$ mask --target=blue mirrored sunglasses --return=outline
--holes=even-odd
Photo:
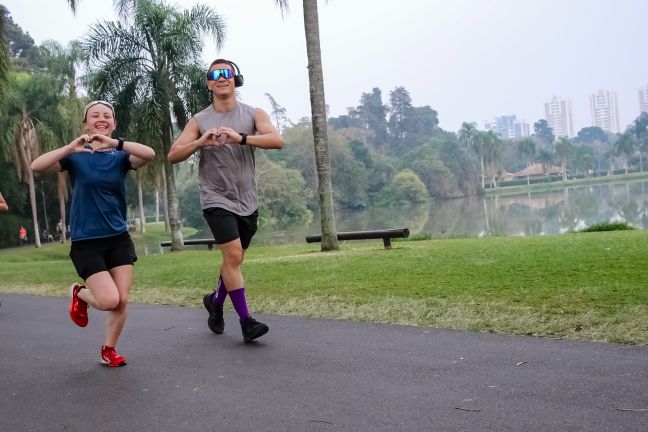
[[[210,71],[208,74],[208,80],[217,80],[221,77],[228,79],[232,78],[234,75],[232,70],[230,69],[217,69]]]

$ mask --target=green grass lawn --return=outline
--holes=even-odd
[[[393,242],[393,250],[383,250],[381,241],[341,243],[340,251],[323,253],[317,244],[265,246],[252,246],[245,257],[244,272],[252,312],[336,318],[482,331],[640,344],[648,344],[648,247],[648,230],[578,233],[539,237],[495,237]],[[203,294],[214,286],[220,261],[218,251],[203,250],[139,257],[132,297],[133,301],[200,307]],[[77,278],[67,254],[70,246],[56,244],[37,249],[23,248],[0,251],[0,291],[65,296],[66,287]]]

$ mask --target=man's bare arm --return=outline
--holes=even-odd
[[[280,134],[273,124],[268,114],[263,110],[257,107],[256,110],[255,124],[258,134],[247,137],[247,143],[260,148],[269,149],[282,149],[284,141]]]
[[[189,121],[183,131],[178,138],[173,144],[166,158],[173,164],[186,160],[197,150],[201,147],[201,143],[199,141],[200,137],[200,133],[196,119],[191,118]]]

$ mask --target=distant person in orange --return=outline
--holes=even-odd
[[[23,246],[26,245],[28,240],[27,235],[27,231],[22,225],[19,230],[19,236],[21,243]]]

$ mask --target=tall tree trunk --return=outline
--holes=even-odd
[[[33,223],[33,233],[35,246],[39,248],[41,247],[39,228],[37,215],[36,198],[34,176],[31,167],[33,143],[31,141],[32,136],[31,131],[32,126],[23,108],[23,114],[18,149],[19,154],[24,171],[27,175],[28,184]]]
[[[642,153],[643,152],[639,151],[640,170],[640,172],[643,172],[644,171],[643,166],[643,162]]]
[[[139,214],[140,222],[140,230],[143,235],[145,232],[145,225],[146,225],[143,201],[142,180],[142,172],[138,171],[137,179],[138,199]]]
[[[167,190],[167,199],[169,214],[169,223],[171,231],[171,251],[180,251],[184,249],[183,238],[181,228],[182,228],[179,210],[179,202],[175,186],[175,177],[173,167],[168,160],[164,157],[164,168],[167,180],[166,186]],[[163,154],[165,155],[169,153],[171,145],[171,125],[170,114],[166,108],[164,114],[165,122],[162,133]]]
[[[159,218],[160,214],[159,209],[160,201],[159,197],[160,193],[159,187],[156,186],[155,191],[155,224],[159,223]]]
[[[304,24],[307,48],[313,133],[316,165],[318,177],[318,186],[321,222],[321,251],[339,250],[335,222],[330,167],[330,159],[328,145],[325,98],[320,46],[317,0],[303,0]]]
[[[41,247],[41,244],[39,230],[39,226],[37,216],[35,185],[33,172],[29,166],[28,168],[27,174],[28,172],[29,191],[33,222],[34,234],[35,246],[39,248]]]
[[[162,174],[163,202],[164,218],[165,228],[165,232],[170,233],[169,216],[169,212],[167,194],[167,179],[166,175],[165,164],[162,164]]]
[[[480,157],[481,175],[481,185],[482,189],[485,189],[485,181],[484,162],[484,158],[481,154]]]
[[[156,173],[155,176],[155,221],[157,225],[159,223],[160,213],[159,208],[160,210],[160,175]]]
[[[59,203],[61,223],[61,228],[60,239],[63,244],[67,240],[67,235],[66,210],[65,206],[67,193],[66,184],[66,178],[64,172],[58,172],[57,175],[57,190]]]

